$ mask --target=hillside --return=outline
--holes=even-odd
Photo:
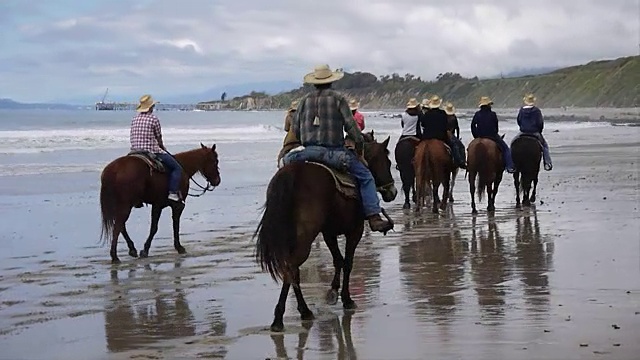
[[[456,73],[440,74],[435,81],[424,81],[410,74],[401,75],[395,74],[378,77],[369,73],[346,73],[344,78],[335,83],[334,87],[350,98],[359,99],[362,109],[402,108],[409,98],[414,97],[420,99],[436,94],[462,108],[475,107],[478,99],[482,96],[488,95],[493,99],[497,107],[519,107],[524,93],[534,92],[538,99],[538,104],[545,107],[573,106],[578,107],[633,107],[640,106],[640,56],[631,56],[613,60],[595,61],[586,64],[559,69],[545,74],[497,79],[464,78]],[[215,104],[223,108],[244,109],[248,108],[265,109],[286,108],[293,99],[297,99],[310,90],[308,85],[291,91],[272,96],[255,92],[242,97],[237,97],[223,104]]]

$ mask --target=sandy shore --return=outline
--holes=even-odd
[[[540,174],[539,203],[532,209],[515,210],[512,180],[508,175],[501,186],[494,217],[484,213],[485,202],[479,204],[480,215],[470,216],[468,185],[460,173],[455,190],[456,201],[446,215],[402,211],[400,197],[390,208],[397,230],[385,237],[367,233],[358,249],[351,286],[353,298],[360,307],[354,312],[345,312],[339,305],[329,306],[322,301],[333,271],[327,247],[319,242],[303,269],[302,288],[317,319],[306,324],[299,320],[294,296],[288,300],[284,336],[267,331],[280,288],[254,264],[251,233],[256,223],[220,228],[202,226],[182,231],[188,255],[177,255],[165,235],[155,239],[150,259],[128,259],[124,244],[120,248],[123,265],[110,265],[106,249],[98,247],[93,240],[77,239],[79,253],[70,257],[51,249],[0,264],[0,359],[146,359],[211,358],[242,359],[427,359],[635,359],[640,351],[640,241],[638,163],[638,128],[611,127],[591,145],[558,146],[554,149],[555,171]],[[169,226],[167,214],[161,227]]]

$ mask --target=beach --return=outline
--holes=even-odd
[[[542,109],[556,120],[545,123],[545,135],[551,147],[555,170],[540,173],[537,204],[528,209],[516,210],[512,176],[505,173],[497,198],[495,215],[486,214],[486,201],[478,203],[479,215],[471,216],[470,197],[464,171],[458,174],[454,191],[455,203],[443,214],[402,210],[403,194],[384,206],[396,223],[395,231],[384,236],[367,230],[356,252],[350,291],[359,308],[350,312],[323,302],[334,271],[330,254],[320,237],[301,271],[301,288],[317,320],[311,322],[300,321],[292,291],[286,306],[284,335],[269,332],[280,287],[255,264],[253,233],[259,219],[267,185],[276,168],[276,159],[283,136],[284,112],[160,112],[166,146],[173,153],[216,143],[220,159],[221,185],[212,192],[188,200],[182,217],[181,240],[188,253],[180,256],[172,247],[170,213],[165,209],[147,260],[130,258],[122,237],[117,248],[123,264],[111,265],[107,247],[100,245],[99,172],[109,161],[127,152],[130,112],[58,111],[0,111],[0,275],[0,359],[179,359],[186,358],[276,359],[636,359],[640,349],[640,187],[639,183],[640,121],[637,109]],[[374,129],[378,140],[390,135],[394,147],[400,132],[399,119],[381,117],[382,111],[365,112],[366,130]],[[149,229],[150,207],[135,209],[126,225],[140,250]],[[501,131],[509,141],[517,132],[514,109],[501,111]],[[460,117],[464,145],[471,141],[468,116]],[[393,170],[399,190],[399,174]]]

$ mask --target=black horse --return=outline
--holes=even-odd
[[[511,151],[513,160],[516,170],[513,175],[514,177],[514,186],[516,190],[516,207],[520,209],[520,190],[523,193],[522,206],[529,206],[536,201],[536,193],[540,168],[540,164],[542,157],[542,147],[538,140],[533,136],[521,135],[511,143]],[[533,190],[531,190],[533,184]]]
[[[399,140],[396,145],[395,150],[396,169],[400,172],[403,190],[405,195],[405,201],[402,209],[410,209],[409,193],[412,192],[412,199],[414,203],[416,202],[415,181],[415,170],[413,162],[416,147],[420,140],[416,137],[407,137]]]

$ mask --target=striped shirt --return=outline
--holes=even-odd
[[[153,113],[138,113],[132,120],[130,130],[130,143],[132,151],[147,151],[155,153],[160,153],[161,151],[158,140],[161,136],[161,128],[159,120]]]
[[[307,95],[301,100],[292,124],[292,129],[303,146],[343,147],[345,146],[343,129],[358,144],[363,143],[363,137],[357,125],[349,108],[347,100],[339,93],[331,89],[323,89]]]

